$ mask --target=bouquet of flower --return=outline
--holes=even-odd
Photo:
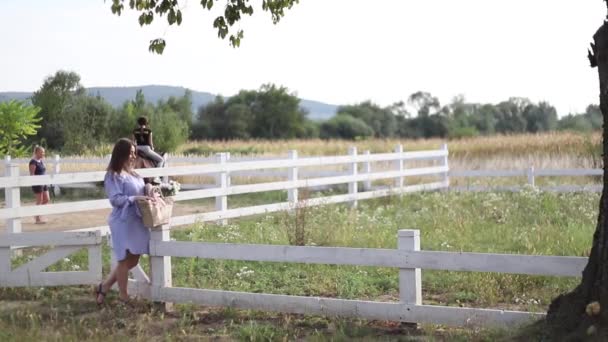
[[[178,182],[173,180],[169,180],[171,181],[165,183],[161,183],[159,186],[161,190],[164,197],[169,197],[174,196],[179,192],[181,188],[181,184]]]

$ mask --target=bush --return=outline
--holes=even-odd
[[[336,116],[322,124],[320,130],[320,137],[324,139],[333,138],[353,139],[372,136],[374,133],[373,129],[366,124],[363,120],[355,118],[349,115],[342,114]]]

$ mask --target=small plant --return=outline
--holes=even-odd
[[[286,221],[289,244],[297,246],[305,246],[308,239],[307,228],[307,218],[310,214],[310,208],[305,205],[305,201],[310,198],[310,192],[306,189],[299,189],[300,200],[295,205],[293,211],[287,213],[288,218]]]

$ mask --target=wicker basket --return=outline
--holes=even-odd
[[[151,194],[147,195],[155,199],[137,199],[136,202],[142,216],[142,220],[145,227],[151,228],[169,223],[172,213],[173,205],[174,201],[172,197],[163,197],[160,188],[154,187]]]

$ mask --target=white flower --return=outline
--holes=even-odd
[[[238,273],[235,275],[239,278],[249,277],[250,276],[254,274],[254,271],[247,268],[249,267],[246,266],[244,267],[242,267]]]

